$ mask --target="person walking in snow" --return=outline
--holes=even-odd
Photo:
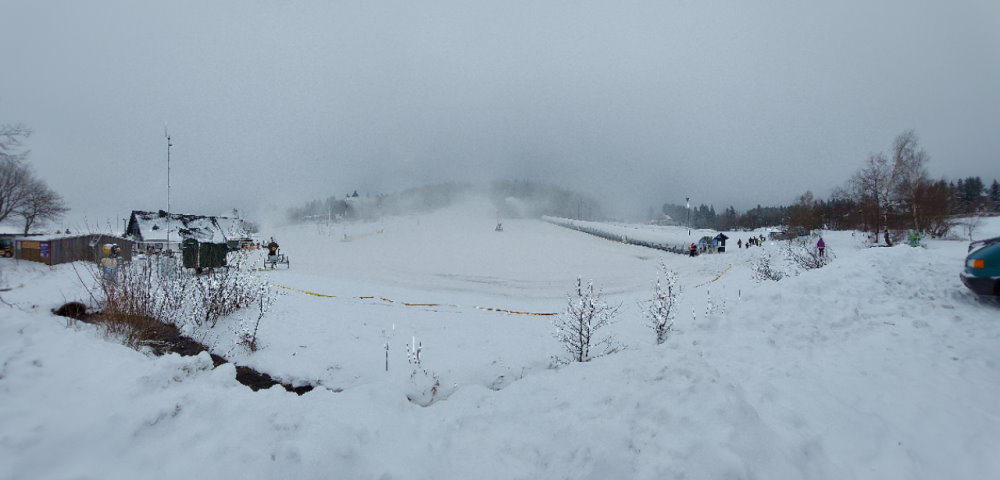
[[[820,257],[824,257],[825,243],[821,236],[817,243],[818,253]]]
[[[737,243],[738,247],[738,249],[741,249],[743,246],[742,239],[739,239]]]
[[[696,255],[696,247],[695,243],[691,243],[689,249],[689,253],[690,257],[695,257]]]

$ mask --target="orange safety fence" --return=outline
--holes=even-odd
[[[459,309],[464,307],[454,304],[422,303],[401,302],[384,297],[368,296],[360,296],[358,297],[344,297],[362,300],[372,300],[376,299],[388,303],[399,304],[408,307],[447,307]],[[558,313],[538,312],[529,312],[490,307],[473,306],[472,308],[479,310],[518,315],[537,316],[551,316],[558,315]],[[324,298],[336,298],[338,296],[308,291],[278,284],[271,284],[276,287],[308,295]]]

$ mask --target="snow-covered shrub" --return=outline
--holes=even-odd
[[[970,242],[975,241],[974,236],[976,232],[980,226],[982,222],[982,215],[976,214],[965,219],[961,223],[963,232]]]
[[[407,355],[408,363],[413,366],[419,368],[421,363],[422,342],[418,343],[414,337],[412,337],[410,345],[407,345]]]
[[[644,311],[650,327],[655,331],[657,344],[664,343],[672,331],[674,318],[676,314],[679,291],[676,275],[661,259],[654,287],[655,296]],[[661,283],[661,274],[664,278]]]
[[[835,254],[829,245],[824,250],[824,254],[820,254],[816,244],[819,237],[814,236],[807,239],[799,239],[788,242],[784,249],[784,255],[794,266],[802,270],[810,270],[820,268],[828,264],[835,258]]]
[[[139,257],[119,267],[116,276],[110,277],[94,269],[91,275],[97,286],[90,292],[110,332],[124,334],[127,343],[134,343],[133,339],[148,338],[148,331],[161,323],[173,324],[178,327],[193,326],[215,326],[219,318],[259,302],[269,302],[265,282],[254,275],[243,256],[235,256],[231,266],[202,275],[179,268],[176,258],[165,256]]]
[[[99,271],[96,266],[89,272],[96,285],[90,292],[100,313],[100,322],[108,334],[121,338],[125,344],[137,348],[144,340],[153,337],[152,333],[169,311],[169,307],[184,296],[183,286],[179,289],[170,278],[160,274],[161,270],[160,265],[145,257],[120,267],[114,277]]]
[[[243,267],[242,261],[238,261],[228,268],[217,269],[212,273],[204,275],[190,275],[186,277],[192,285],[194,294],[191,299],[195,300],[188,304],[185,313],[186,320],[199,326],[206,325],[214,327],[220,318],[234,313],[257,302],[259,298],[259,293],[264,284],[253,272]]]
[[[251,329],[249,322],[241,322],[237,343],[245,347],[252,352],[257,351],[259,347],[257,340],[257,334],[261,320],[268,311],[273,303],[274,298],[268,284],[261,284],[258,289],[258,316]]]
[[[714,314],[724,314],[726,310],[726,303],[724,298],[717,300],[713,298],[710,288],[706,288],[706,318]]]
[[[438,400],[441,393],[442,385],[440,378],[434,373],[422,368],[416,368],[411,373],[409,381],[408,392],[406,396],[409,401],[418,405],[426,407]]]
[[[930,221],[926,231],[932,238],[945,238],[956,224],[952,220],[945,218],[935,218]]]
[[[411,402],[424,407],[429,406],[439,400],[446,398],[454,389],[445,389],[439,375],[423,367],[421,354],[423,349],[422,342],[417,342],[414,336],[407,348],[408,360],[412,368],[409,381],[406,397]]]
[[[886,234],[888,235],[891,245],[898,245],[903,242],[907,236],[908,230],[902,229],[893,229],[886,232],[883,236],[883,240]]]
[[[584,362],[597,357],[616,352],[622,348],[611,335],[595,339],[596,332],[602,328],[610,325],[620,306],[607,305],[600,292],[595,292],[592,280],[585,288],[578,277],[575,292],[568,294],[568,305],[566,311],[555,318],[555,336],[569,355],[569,359],[563,359],[564,362]]]
[[[779,281],[784,278],[784,274],[772,264],[772,259],[770,254],[766,250],[762,250],[759,255],[756,256],[752,262],[751,267],[754,279],[759,282],[766,281]]]

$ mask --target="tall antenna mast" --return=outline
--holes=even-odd
[[[166,249],[170,251],[170,212],[171,208],[170,193],[171,188],[170,179],[170,148],[172,147],[171,138],[168,132],[166,124],[165,125],[165,135],[167,143],[167,218],[166,223],[167,227],[167,238]]]

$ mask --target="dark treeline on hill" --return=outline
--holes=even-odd
[[[808,190],[791,205],[772,207],[756,207],[740,214],[731,206],[718,214],[712,206],[700,205],[689,210],[683,205],[663,204],[662,213],[671,217],[674,223],[695,227],[721,230],[750,229],[767,226],[801,227],[808,230],[821,228],[839,230],[859,230],[871,233],[873,238],[891,246],[908,229],[936,237],[944,235],[955,222],[956,217],[1000,213],[1000,184],[995,178],[988,187],[979,176],[953,180],[929,178],[925,168],[930,156],[917,146],[917,137],[913,131],[906,131],[896,138],[889,153],[872,154],[843,186],[836,188],[827,200],[818,199]]]
[[[507,218],[536,217],[546,215],[584,219],[601,219],[602,210],[596,201],[585,195],[545,183],[523,180],[502,180],[493,182],[487,189],[463,183],[444,183],[414,188],[393,194],[360,195],[355,191],[342,197],[330,196],[323,200],[313,200],[300,207],[294,207],[288,210],[287,219],[292,222],[355,220],[375,219],[383,215],[397,215],[431,211],[457,203],[470,194],[485,194],[495,205],[498,213]]]
[[[758,206],[743,213],[738,213],[732,205],[718,214],[713,206],[702,204],[691,208],[689,213],[685,205],[668,204],[662,205],[662,213],[669,216],[676,224],[700,228],[724,230],[752,229],[767,226],[783,225],[787,223],[789,206],[766,207]]]

